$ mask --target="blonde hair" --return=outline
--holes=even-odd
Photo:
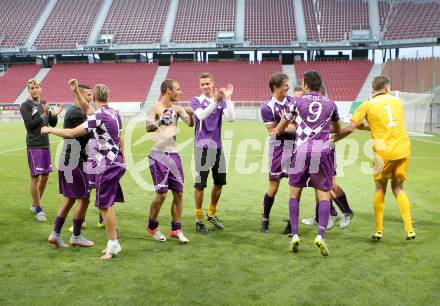
[[[107,86],[103,84],[96,84],[93,90],[93,96],[97,101],[102,102],[106,102],[108,101],[108,97],[110,93],[110,92]]]
[[[38,80],[33,78],[34,79],[29,79],[27,82],[27,87],[29,90],[29,86],[32,85],[39,87],[41,86],[40,80],[39,82]]]

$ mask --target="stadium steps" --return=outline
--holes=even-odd
[[[169,7],[167,16],[164,27],[161,40],[161,45],[167,45],[170,43],[175,23],[178,10],[179,2],[179,0],[171,0]]]
[[[102,28],[107,17],[113,2],[113,0],[104,0],[104,1],[92,29],[89,36],[87,43],[89,45],[97,44],[97,41]]]
[[[244,42],[245,24],[245,0],[237,0],[236,3],[236,18],[235,25],[236,23],[235,30],[235,38],[237,42]]]
[[[382,64],[374,64],[371,69],[356,99],[356,101],[363,101],[369,99],[371,95],[372,85],[372,81],[375,76],[377,76],[381,75],[382,71]]]
[[[307,37],[305,21],[303,3],[302,5],[302,0],[291,0],[294,1],[294,7],[296,32],[297,38],[299,42],[305,42],[307,41]]]
[[[50,0],[47,5],[40,17],[37,23],[33,29],[26,43],[27,49],[31,49],[37,38],[44,26],[48,18],[51,14],[58,0]]]
[[[158,66],[154,77],[152,82],[143,107],[145,109],[147,109],[159,99],[160,95],[160,88],[161,84],[166,78],[168,74],[169,68],[169,66]]]
[[[379,39],[381,38],[380,31],[380,24],[379,9],[378,0],[368,0],[369,19],[371,34],[373,39]]]
[[[297,80],[296,73],[294,65],[282,65],[282,71],[288,75],[289,79],[289,86],[292,92],[297,83]]]
[[[41,82],[46,76],[49,73],[50,69],[51,68],[41,68],[33,78]],[[23,91],[22,91],[14,102],[14,103],[19,104],[23,103],[27,98],[28,92],[26,84],[24,88]],[[43,96],[44,98],[44,93]]]

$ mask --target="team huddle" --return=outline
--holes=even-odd
[[[404,224],[406,240],[416,239],[412,224],[409,201],[403,189],[410,152],[410,142],[404,126],[402,102],[391,95],[390,80],[380,75],[373,80],[373,98],[361,104],[352,117],[350,124],[342,128],[336,104],[325,96],[325,89],[319,73],[310,71],[304,74],[301,87],[296,87],[294,97],[288,96],[288,76],[282,73],[273,74],[268,82],[273,96],[261,106],[261,116],[270,136],[269,165],[269,185],[263,200],[262,232],[268,234],[270,213],[282,178],[287,178],[290,186],[289,219],[284,233],[291,236],[289,250],[297,253],[301,242],[299,232],[299,211],[302,188],[309,187],[315,188],[316,202],[315,217],[301,220],[306,225],[317,224],[317,235],[314,242],[323,256],[328,256],[329,250],[325,237],[325,232],[339,222],[342,229],[348,227],[354,214],[341,187],[336,184],[336,161],[334,143],[358,129],[370,130],[374,143],[374,179],[376,186],[374,201],[376,229],[372,239],[379,240],[383,237],[383,221],[384,199],[387,183],[391,179],[392,190],[397,200]],[[109,259],[121,252],[113,203],[125,201],[120,182],[125,172],[124,143],[122,132],[122,122],[119,112],[108,106],[109,90],[103,83],[92,88],[73,79],[68,82],[73,95],[73,104],[65,114],[63,130],[55,128],[58,116],[64,108],[60,105],[51,110],[41,98],[41,85],[36,79],[28,80],[29,99],[20,106],[27,133],[27,154],[31,177],[32,210],[38,221],[47,221],[41,202],[52,167],[48,134],[53,134],[65,139],[58,167],[60,193],[65,197],[58,209],[48,242],[58,247],[67,247],[60,234],[70,209],[79,201],[73,214],[71,246],[91,247],[95,244],[81,234],[90,200],[91,188],[96,190],[95,204],[100,214],[100,226],[105,227],[108,241],[100,259]],[[174,80],[162,81],[160,99],[147,111],[146,132],[151,133],[154,144],[148,155],[149,167],[156,191],[150,206],[146,231],[155,240],[165,242],[166,237],[159,228],[159,213],[170,189],[172,193],[170,237],[187,244],[189,239],[182,229],[184,174],[177,144],[177,126],[179,118],[189,127],[194,127],[194,153],[195,175],[194,192],[196,232],[202,234],[210,232],[205,222],[220,230],[225,227],[217,215],[217,208],[223,187],[226,183],[226,163],[221,140],[222,120],[235,121],[235,111],[232,96],[234,89],[232,83],[217,90],[212,76],[208,72],[199,76],[201,95],[193,98],[187,107],[178,106],[181,91],[179,83]],[[203,212],[204,193],[210,171],[212,173],[213,185],[206,216]],[[341,211],[340,216],[333,205],[333,200]]]

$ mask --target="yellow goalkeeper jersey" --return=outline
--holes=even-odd
[[[380,94],[367,101],[363,102],[356,110],[351,119],[353,123],[361,124],[364,119],[366,119],[370,127],[373,140],[373,148],[375,152],[385,160],[395,160],[410,157],[410,141],[405,127],[404,116],[404,112],[401,100],[389,94]]]

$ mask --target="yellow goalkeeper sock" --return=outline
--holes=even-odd
[[[383,227],[384,207],[385,203],[384,202],[384,196],[385,196],[384,192],[380,191],[376,191],[375,193],[374,200],[374,207],[375,217],[376,227],[376,231],[380,231],[383,232]]]
[[[211,204],[209,204],[208,209],[208,216],[213,216],[215,215],[217,210],[216,208],[217,207]]]
[[[396,197],[396,199],[398,203],[401,215],[404,223],[404,227],[406,232],[413,231],[412,218],[411,220],[410,205],[409,200],[405,192],[401,191]]]
[[[195,211],[195,215],[196,219],[200,220],[203,219],[203,211],[200,207],[200,209],[196,208]]]

